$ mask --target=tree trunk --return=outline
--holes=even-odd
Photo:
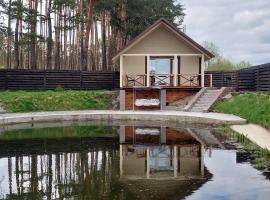
[[[20,66],[23,70],[25,68],[24,65],[24,60],[23,49],[23,45],[20,45],[19,48],[19,54]],[[19,27],[20,39],[18,40],[22,40],[23,36],[23,22],[24,21],[20,20]],[[23,0],[22,3],[23,5]]]
[[[82,55],[83,63],[83,69],[86,70],[87,70],[88,56],[89,41],[90,33],[93,22],[93,18],[94,8],[95,0],[89,0],[88,7],[88,19],[85,35],[84,45],[83,52],[83,57]]]
[[[80,66],[80,70],[84,70],[83,66],[84,58],[84,39],[83,41],[84,36],[83,38],[84,32],[84,24],[83,9],[83,0],[80,0],[80,12],[79,10],[80,16],[80,64],[79,62]]]
[[[104,10],[101,14],[101,27],[102,43],[102,66],[103,70],[106,70],[107,66],[107,61],[106,56],[107,58],[106,45],[106,33],[105,18],[105,12]]]
[[[95,31],[95,62],[96,66],[95,67],[97,71],[99,68],[99,48],[98,33],[97,24],[97,20],[95,20],[95,29],[94,27]]]
[[[56,15],[55,20],[55,54],[54,52],[55,60],[55,69],[59,69],[60,67],[59,56],[60,58],[60,51],[59,53],[60,49],[60,6],[58,6],[57,12],[54,14]]]
[[[9,0],[8,16],[8,34],[7,49],[7,63],[6,65],[9,70],[11,67],[11,39],[12,35],[11,26],[11,0]]]
[[[18,69],[20,65],[19,54],[19,32],[18,34],[19,30],[19,22],[20,20],[18,16],[17,16],[15,28],[15,39],[14,43],[15,57],[16,63],[15,68]]]
[[[31,35],[31,67],[32,69],[36,69],[37,68],[36,61],[36,32],[37,16],[38,0],[30,0],[32,1],[31,6],[32,13],[31,18],[31,29],[30,27]]]
[[[110,21],[110,14],[111,13],[107,12],[107,18],[106,22],[107,20],[106,26],[107,24],[107,64],[109,65],[113,64],[111,62],[111,55],[112,57],[111,50],[111,36]]]
[[[52,34],[52,29],[51,14],[50,16],[51,12],[51,0],[48,0],[48,7],[47,14],[48,26],[48,30],[47,47],[47,67],[48,69],[52,69],[52,47],[53,43]]]

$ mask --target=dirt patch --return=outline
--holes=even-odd
[[[179,108],[185,108],[185,107],[191,100],[195,95],[196,94],[192,95],[191,95],[177,100],[169,104],[169,106],[173,106]]]
[[[110,97],[112,101],[111,102],[110,107],[107,109],[114,110],[119,110],[120,106],[120,102],[119,93],[118,91],[109,91],[105,92],[106,95]]]

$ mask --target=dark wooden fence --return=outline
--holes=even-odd
[[[219,87],[217,88],[224,87],[236,87],[237,85],[237,73],[235,72],[227,72],[213,71],[209,71],[205,74],[212,74],[212,85],[215,87]]]
[[[68,71],[64,70],[60,71],[36,70],[0,70],[0,89],[5,90],[31,90],[50,89],[54,89],[58,87],[69,89],[110,89],[119,88],[119,72],[105,72],[97,71],[99,72],[77,71]]]
[[[268,64],[259,65],[247,68],[232,72],[209,71],[205,73],[207,74],[212,74],[212,82],[214,87],[234,87],[238,90],[260,91],[270,91],[270,63],[266,63]]]

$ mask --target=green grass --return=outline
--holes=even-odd
[[[28,129],[9,131],[7,131],[3,133],[0,134],[0,140],[9,141],[13,140],[32,139],[58,139],[62,138],[79,137],[98,137],[108,135],[112,135],[113,131],[112,127],[106,126],[72,126],[68,127],[46,128]]]
[[[227,101],[222,102],[215,105],[210,109],[214,111],[220,112],[237,115],[244,118],[250,123],[255,123],[263,126],[267,128],[270,128],[270,93],[252,93],[248,92],[248,93],[238,95]]]
[[[6,112],[24,112],[47,111],[57,111],[78,110],[95,109],[99,110],[106,109],[110,109],[112,101],[112,94],[117,92],[100,91],[85,91],[63,90],[52,90],[50,91],[4,91],[0,92],[0,105],[5,108]]]

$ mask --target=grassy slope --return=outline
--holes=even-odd
[[[59,91],[37,91],[33,92],[25,91],[6,91],[0,92],[0,105],[4,107],[7,112],[24,112],[47,111],[56,111],[73,110],[96,109],[109,109],[112,103],[112,99],[111,95],[108,95],[108,92],[102,91],[82,91],[64,90]]]
[[[270,128],[270,93],[244,93],[246,94],[242,94],[235,96],[231,99],[227,101],[219,103],[218,104],[213,106],[212,110],[225,113],[234,114],[244,118],[248,120],[248,122],[262,125],[268,128]]]

